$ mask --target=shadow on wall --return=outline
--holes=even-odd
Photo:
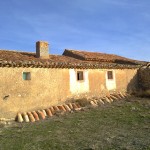
[[[127,86],[127,92],[130,94],[136,94],[139,89],[138,78],[138,74],[135,74],[131,80],[129,82]]]

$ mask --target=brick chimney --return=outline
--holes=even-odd
[[[36,44],[36,56],[37,58],[48,59],[49,57],[49,46],[48,42],[44,41],[37,41]]]

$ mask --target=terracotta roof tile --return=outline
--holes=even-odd
[[[129,59],[119,56],[113,55],[112,54],[110,58],[110,54],[97,53],[76,51],[64,50],[66,51],[62,54],[64,55],[50,55],[49,59],[44,59],[36,58],[36,54],[35,53],[25,52],[12,51],[4,50],[0,50],[0,67],[36,67],[55,68],[83,68],[81,69],[88,68],[94,69],[99,68],[137,68],[141,66],[137,64],[139,63],[132,62],[132,63],[125,60],[129,60]],[[122,62],[116,61],[122,59],[123,61]]]
[[[109,54],[97,52],[89,52],[85,51],[73,50],[65,49],[64,53],[63,54],[63,55],[72,57],[83,60],[90,61],[108,62],[116,63],[131,64],[140,64],[144,62],[140,61],[139,61],[131,59],[116,55],[112,54]]]

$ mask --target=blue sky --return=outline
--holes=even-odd
[[[0,4],[0,49],[8,49],[15,50],[28,51],[35,52],[35,42],[39,40],[48,41],[50,45],[50,54],[62,54],[65,48],[72,49],[83,50],[116,54],[134,59],[150,61],[150,0],[3,0]]]

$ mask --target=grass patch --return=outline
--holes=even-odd
[[[150,150],[150,99],[142,98],[134,98],[134,97],[127,101],[118,101],[108,105],[104,105],[100,107],[94,108],[90,108],[83,111],[65,114],[63,116],[53,117],[49,119],[40,122],[30,123],[25,123],[21,124],[17,123],[10,127],[0,128],[0,150],[9,150],[7,149],[16,150],[18,149],[23,150],[40,150],[44,149],[51,150],[96,150],[104,149],[105,150],[109,149],[116,150]]]

